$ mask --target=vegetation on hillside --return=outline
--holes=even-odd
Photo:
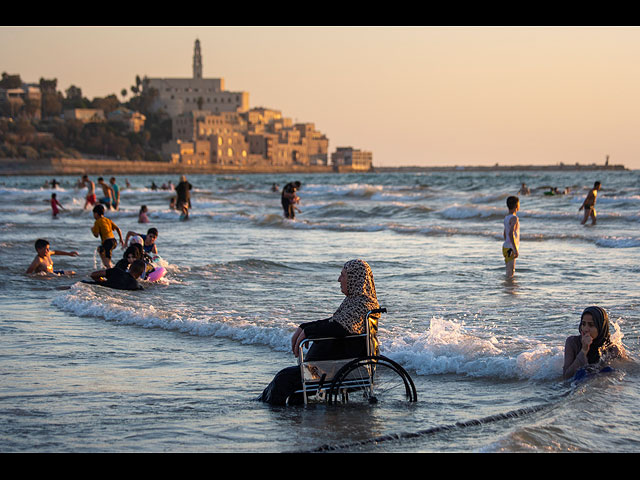
[[[151,106],[157,95],[157,90],[145,86],[146,80],[137,76],[134,84],[128,89],[121,89],[122,101],[114,94],[89,100],[83,96],[81,88],[73,85],[63,93],[58,90],[57,79],[40,79],[39,84],[41,92],[40,119],[35,116],[39,106],[27,101],[20,105],[10,102],[0,103],[0,157],[25,158],[46,158],[59,157],[74,158],[91,157],[136,160],[161,161],[160,151],[161,145],[171,139],[171,120],[163,111],[151,112]],[[87,108],[102,109],[106,115],[119,108],[125,108],[142,113],[146,118],[144,129],[136,133],[130,132],[126,124],[110,121],[98,123],[83,123],[77,120],[64,120],[62,112],[75,108]],[[20,75],[1,74],[0,88],[20,88],[23,84]],[[126,99],[130,91],[131,97]]]

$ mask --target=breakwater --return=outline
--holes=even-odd
[[[279,166],[265,165],[241,166],[193,165],[179,163],[138,161],[111,159],[98,159],[54,158],[44,159],[0,158],[0,175],[67,175],[90,174],[96,175],[149,174],[232,174],[253,173],[257,174],[280,173],[347,173],[356,172],[363,173],[362,170],[354,170],[348,167],[339,167],[320,165],[295,165]],[[524,171],[528,170],[569,171],[610,170],[628,170],[622,165],[569,165],[560,164],[556,165],[520,165],[508,166],[504,165],[482,166],[418,166],[374,167],[369,171],[378,173],[391,172],[467,171]]]
[[[0,162],[0,175],[69,175],[88,174],[92,175],[153,174],[199,174],[240,173],[326,173],[334,171],[333,167],[320,165],[316,166],[277,166],[261,165],[237,167],[222,167],[211,165],[192,165],[177,163],[122,160],[112,159],[81,159],[61,158],[39,159],[31,160],[27,159],[3,158]]]

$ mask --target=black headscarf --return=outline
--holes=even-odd
[[[587,356],[588,361],[590,364],[597,363],[600,359],[600,349],[610,344],[609,320],[607,312],[603,308],[596,306],[591,306],[586,308],[582,314],[580,323],[582,323],[582,319],[586,313],[591,315],[598,331],[598,335],[591,344]]]

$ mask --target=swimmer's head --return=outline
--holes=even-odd
[[[41,249],[46,249],[47,246],[49,246],[49,242],[47,240],[43,239],[37,239],[35,243],[35,250],[38,251],[43,250]]]
[[[143,240],[141,236],[135,235],[136,236],[132,236],[129,242],[129,245],[138,244],[142,245],[143,244]]]
[[[136,279],[140,277],[144,271],[146,267],[145,261],[137,259],[139,260],[135,260],[130,266],[129,269],[129,273]]]
[[[142,249],[139,244],[133,244],[135,245],[130,245],[125,251],[123,258],[130,260],[129,257],[130,256],[134,259],[132,260],[141,259],[142,257]],[[133,261],[129,262],[133,264]]]
[[[104,205],[100,204],[97,204],[93,209],[93,213],[98,215],[100,216],[104,216],[105,210],[105,209]]]
[[[510,211],[514,210],[519,204],[519,198],[515,196],[509,196],[506,201],[507,206]]]

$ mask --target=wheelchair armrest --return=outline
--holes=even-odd
[[[306,338],[301,341],[299,345],[298,363],[299,365],[304,362],[303,357],[304,359],[303,347],[309,348],[307,344],[319,341],[336,340],[340,339],[344,339],[364,337],[366,338],[368,336],[365,332],[364,334],[348,335],[341,337],[328,337],[310,338]]]
[[[308,343],[312,343],[318,341],[334,340],[343,339],[362,337],[367,337],[367,333],[362,333],[364,334],[348,335],[341,337],[328,337],[310,338],[306,338],[301,341],[299,347],[300,349],[305,345]]]

